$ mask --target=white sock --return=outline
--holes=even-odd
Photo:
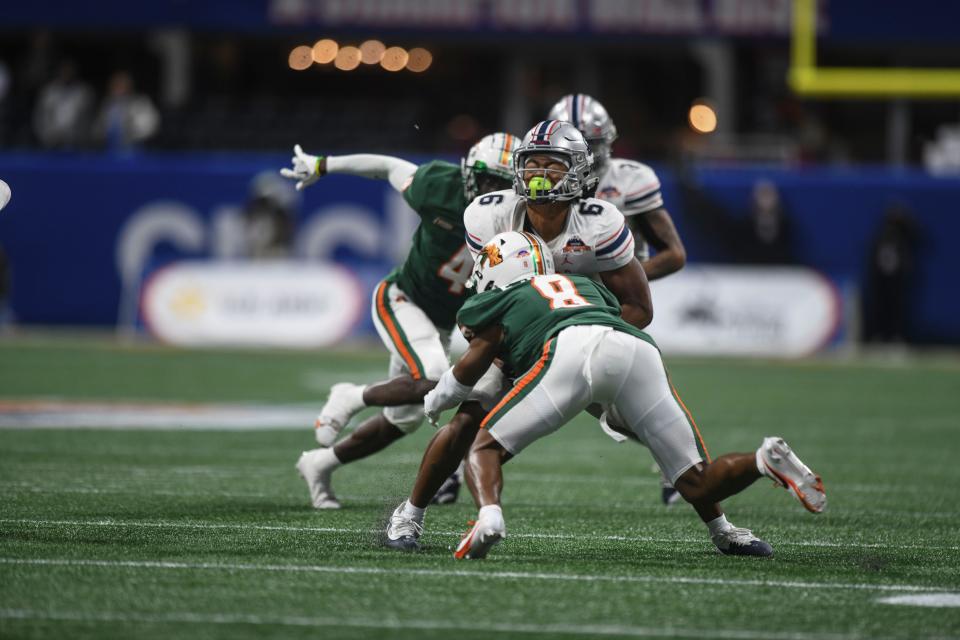
[[[402,511],[403,515],[412,519],[417,522],[422,522],[424,518],[425,508],[415,507],[409,500],[406,500]]]
[[[343,464],[336,455],[333,446],[329,448],[321,448],[317,450],[317,461],[326,469],[335,469],[343,465]]]
[[[350,398],[352,412],[354,413],[361,410],[367,406],[363,399],[363,394],[368,385],[358,385],[355,389]]]
[[[456,470],[453,475],[457,477],[457,479],[462,481],[464,474],[465,464],[462,459]]]
[[[486,520],[490,522],[499,523],[502,527],[504,521],[501,506],[499,505],[487,505],[480,508],[478,515],[478,521],[482,520]]]
[[[722,514],[717,518],[706,523],[710,534],[712,536],[722,533],[727,530],[733,528],[733,525],[728,522],[724,514]]]

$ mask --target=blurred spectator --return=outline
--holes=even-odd
[[[916,257],[920,236],[916,221],[910,210],[904,205],[897,203],[888,208],[871,245],[864,294],[863,333],[866,342],[905,343],[908,331],[907,321],[916,263]]]
[[[253,259],[288,258],[292,252],[296,213],[299,207],[299,195],[289,181],[282,178],[273,171],[266,171],[257,175],[251,183],[250,196],[244,208],[246,254]]]
[[[60,55],[54,45],[50,32],[43,30],[35,32],[31,35],[27,51],[17,70],[18,82],[25,94],[30,98],[34,98],[54,73]]]
[[[779,191],[774,183],[768,180],[760,180],[755,183],[752,191],[749,221],[749,227],[744,234],[744,242],[740,261],[755,264],[790,264],[796,262],[793,247],[792,230],[789,217],[785,213]]]
[[[113,150],[129,150],[155,134],[159,127],[159,112],[148,96],[136,92],[131,74],[125,71],[116,71],[111,76],[108,83],[107,94],[101,106],[95,127],[95,136],[100,143]]]
[[[787,265],[796,263],[792,226],[789,216],[785,209],[778,189],[772,181],[764,179],[758,180],[752,188],[748,215],[733,215],[713,199],[686,172],[682,174],[681,187],[684,203],[685,216],[694,226],[702,248],[699,252],[703,260],[745,264]]]
[[[34,111],[34,129],[43,146],[54,148],[67,148],[79,146],[86,142],[93,102],[93,91],[78,76],[75,63],[68,60],[61,63],[55,77],[41,89]]]
[[[925,168],[934,175],[960,175],[960,124],[939,126],[935,139],[924,144],[923,156]]]

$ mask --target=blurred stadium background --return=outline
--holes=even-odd
[[[13,190],[0,218],[0,635],[7,637],[305,636],[328,626],[332,637],[479,637],[491,628],[504,635],[763,638],[946,637],[960,629],[955,506],[960,327],[960,251],[960,3],[924,0],[246,0],[4,3],[0,15],[0,176]],[[298,142],[311,154],[384,153],[422,162],[439,157],[456,162],[480,136],[499,130],[522,134],[570,91],[592,94],[606,106],[620,131],[613,155],[652,164],[687,251],[687,267],[654,285],[654,327],[675,381],[719,450],[748,450],[772,431],[782,432],[828,481],[832,512],[813,523],[782,495],[759,491],[731,501],[745,524],[771,536],[781,563],[731,563],[707,553],[693,514],[664,512],[647,459],[610,446],[585,418],[507,469],[511,534],[499,564],[452,568],[446,548],[473,510],[469,503],[432,513],[426,553],[420,558],[394,557],[375,547],[379,519],[405,495],[430,430],[338,475],[347,510],[314,514],[291,467],[300,449],[312,446],[308,426],[331,383],[380,379],[387,359],[368,317],[371,288],[403,258],[418,219],[389,184],[335,174],[299,194],[277,175]],[[946,591],[953,608],[916,612],[877,605],[876,597]],[[462,603],[476,601],[478,581],[497,624]]]
[[[956,205],[960,189],[960,70],[960,51],[954,29],[960,10],[951,3],[819,2],[815,54],[804,50],[788,0],[684,0],[679,2],[542,0],[383,1],[265,0],[187,4],[170,0],[135,9],[124,2],[106,0],[89,5],[54,2],[51,9],[27,4],[5,6],[0,47],[0,175],[13,187],[13,200],[1,218],[3,326],[98,326],[140,331],[150,320],[138,306],[145,279],[171,261],[282,258],[337,265],[352,273],[326,292],[349,301],[323,312],[323,301],[299,288],[283,296],[220,296],[218,321],[292,323],[322,315],[331,330],[301,335],[303,346],[337,343],[343,336],[373,335],[365,308],[369,288],[403,256],[415,218],[387,184],[335,176],[298,195],[275,177],[296,142],[312,153],[381,152],[421,161],[438,157],[457,160],[479,136],[500,129],[522,134],[564,93],[585,91],[604,102],[621,132],[614,155],[650,162],[662,180],[665,200],[687,247],[691,278],[702,264],[780,264],[814,268],[835,287],[839,300],[818,310],[807,336],[730,347],[732,352],[797,353],[867,341],[935,345],[960,344],[960,298],[947,294],[960,267],[951,241],[960,234]],[[736,314],[701,278],[682,282],[679,317],[725,336],[776,332],[787,314],[753,295],[758,314]],[[200,293],[179,291],[180,314],[155,328],[173,341],[191,339],[190,314],[199,315]],[[856,77],[818,83],[815,72],[851,68]],[[898,85],[890,67],[912,68]],[[229,274],[212,286],[235,286]]]

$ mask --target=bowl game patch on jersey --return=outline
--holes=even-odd
[[[564,253],[583,253],[591,250],[591,248],[587,245],[578,237],[575,236],[568,239],[561,250]]]

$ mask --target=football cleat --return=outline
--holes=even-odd
[[[732,527],[726,530],[710,537],[720,553],[726,555],[732,555],[762,557],[773,557],[773,549],[770,544],[754,536],[750,530],[736,527]]]
[[[448,504],[452,504],[456,502],[461,486],[461,481],[457,472],[448,477],[437,491],[436,495],[432,498],[431,503],[441,505]]]
[[[822,513],[826,507],[827,499],[821,478],[813,473],[796,455],[785,441],[778,437],[766,437],[757,452],[758,465],[768,477],[772,478],[775,483],[785,488],[795,496],[807,510],[813,513]]]
[[[657,466],[657,470],[660,476],[661,492],[661,500],[665,507],[670,507],[679,502],[682,497],[675,487],[671,483],[659,468]]]
[[[350,383],[339,383],[332,386],[327,401],[315,422],[315,436],[318,443],[324,447],[331,447],[339,434],[356,412],[363,408],[362,399],[363,386]]]
[[[295,466],[302,478],[306,481],[310,494],[312,504],[315,509],[338,509],[342,506],[331,489],[330,482],[333,469],[324,462],[331,452],[326,449],[316,449],[303,452]]]
[[[421,547],[418,540],[423,531],[423,524],[405,515],[403,511],[406,500],[396,508],[391,516],[386,529],[383,542],[386,547],[402,551],[419,551]]]
[[[454,552],[454,558],[459,559],[482,559],[486,557],[490,550],[506,536],[505,526],[501,513],[482,513],[476,521],[467,522],[473,526],[463,537]]]
[[[671,507],[679,502],[682,498],[679,492],[672,485],[663,485],[661,488],[661,500],[665,507]]]

